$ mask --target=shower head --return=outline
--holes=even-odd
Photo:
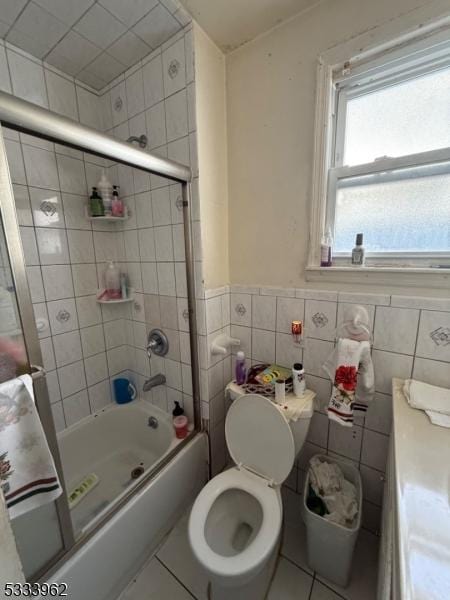
[[[148,140],[147,135],[143,134],[138,137],[136,136],[130,136],[127,140],[128,143],[138,142],[140,148],[146,148],[147,146]]]

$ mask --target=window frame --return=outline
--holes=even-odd
[[[399,157],[384,157],[367,164],[348,166],[342,164],[343,153],[345,101],[342,89],[350,90],[349,97],[354,97],[373,89],[379,89],[396,80],[406,80],[408,75],[402,66],[409,63],[409,78],[430,72],[430,63],[436,69],[450,66],[449,22],[446,18],[445,22],[432,22],[419,32],[416,28],[393,41],[386,30],[386,42],[376,47],[370,46],[370,37],[363,36],[325,53],[318,60],[311,218],[309,255],[306,270],[306,280],[358,281],[354,268],[349,265],[349,253],[338,253],[332,267],[320,267],[320,244],[323,234],[331,224],[333,230],[337,184],[339,180],[350,176],[371,174],[422,165],[442,164],[450,160],[450,147]],[[411,275],[427,274],[428,285],[432,287],[447,287],[450,280],[450,270],[430,268],[430,263],[439,263],[440,258],[450,264],[450,252],[380,252],[367,254],[367,267],[358,270],[362,277],[375,283],[385,282],[389,277],[383,279],[383,271],[387,274],[409,272],[405,285],[423,286],[424,280]],[[349,86],[359,80],[360,84],[356,92]],[[361,51],[364,41],[361,37],[367,39],[368,50]],[[346,277],[344,272],[352,272],[352,276]],[[400,284],[394,275],[392,281]],[[379,275],[369,276],[368,271]],[[383,77],[379,76],[380,71],[384,71]]]

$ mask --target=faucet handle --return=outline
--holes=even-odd
[[[151,358],[152,353],[158,356],[164,356],[168,353],[169,347],[169,342],[167,337],[163,331],[159,329],[154,329],[149,332],[148,338],[147,351],[148,356]]]

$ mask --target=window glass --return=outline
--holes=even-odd
[[[450,164],[449,172],[432,175],[423,174],[425,167],[404,170],[376,176],[352,177],[339,180],[336,199],[334,248],[336,252],[350,252],[354,245],[356,233],[364,233],[364,246],[368,252],[421,252],[450,251]],[[426,167],[428,173],[431,167]]]
[[[347,100],[343,164],[348,166],[371,162],[382,156],[396,157],[423,152],[450,146],[450,67]]]

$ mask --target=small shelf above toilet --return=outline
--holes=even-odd
[[[233,401],[237,398],[250,392],[248,392],[234,381],[232,381],[225,387],[225,392],[228,396]],[[308,416],[312,416],[314,408],[313,402],[312,400],[309,407],[305,407],[305,410],[308,414]],[[296,397],[293,392],[286,392],[285,400],[287,401],[297,398]],[[263,396],[267,397],[273,401],[275,396]],[[262,393],[258,395],[263,395]]]

